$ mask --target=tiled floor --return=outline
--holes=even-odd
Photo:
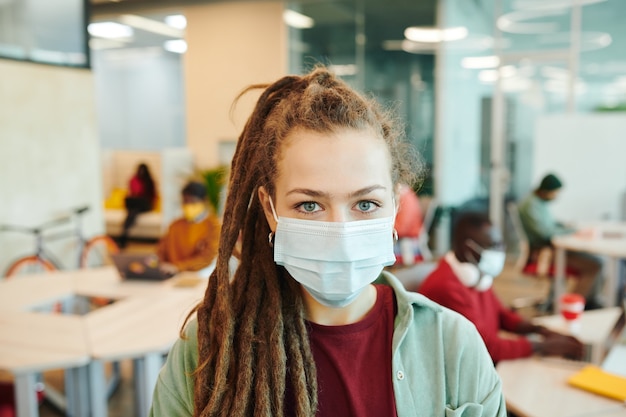
[[[513,266],[508,264],[502,274],[494,281],[494,289],[506,305],[510,305],[514,300],[522,298],[531,299],[547,294],[548,284],[533,278],[523,276],[515,270]],[[125,360],[122,364],[122,379],[118,388],[112,396],[109,403],[109,417],[130,417],[135,415],[134,408],[134,391],[132,379],[132,363]],[[44,403],[40,410],[41,417],[54,417],[64,415],[48,404]],[[150,252],[154,247],[151,243],[129,244],[128,251],[139,252]],[[62,386],[62,376],[60,372],[46,374],[46,381],[57,386]],[[537,314],[532,308],[524,308],[518,311],[527,318]]]

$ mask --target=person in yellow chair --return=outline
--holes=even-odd
[[[182,190],[183,208],[183,217],[174,221],[169,227],[166,235],[161,238],[157,248],[157,254],[161,262],[161,268],[173,274],[180,271],[196,271],[203,277],[208,277],[213,268],[217,253],[220,231],[220,223],[216,216],[212,214],[206,199],[206,188],[202,183],[191,181]]]

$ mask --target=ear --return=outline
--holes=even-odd
[[[266,189],[262,185],[258,189],[258,195],[261,206],[263,209],[266,219],[271,230],[275,232],[277,224],[272,211],[272,207],[270,201],[270,196]]]

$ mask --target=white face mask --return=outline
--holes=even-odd
[[[491,249],[484,249],[472,240],[468,240],[467,244],[480,254],[480,260],[477,265],[478,269],[485,274],[495,278],[497,276],[502,272],[505,262],[506,254],[503,250]]]
[[[504,251],[499,250],[485,249],[481,254],[481,258],[478,264],[478,268],[484,273],[493,277],[498,276],[502,271],[505,263],[505,259],[506,255]]]
[[[279,265],[284,266],[293,278],[300,283],[311,296],[322,304],[331,307],[343,307],[355,300],[365,287],[373,282],[380,274],[385,266],[392,265],[395,261],[393,249],[393,236],[394,216],[383,218],[346,222],[329,222],[278,217],[270,200],[273,214],[277,224],[274,242],[274,261]]]

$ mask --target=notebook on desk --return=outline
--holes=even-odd
[[[621,401],[626,401],[626,378],[621,376],[610,373],[594,365],[588,365],[568,379],[568,383],[573,386],[593,393],[615,399]]]
[[[111,257],[117,269],[122,277],[126,279],[144,280],[151,281],[161,281],[171,278],[173,274],[165,272],[161,269],[159,260],[154,254],[113,254]]]

